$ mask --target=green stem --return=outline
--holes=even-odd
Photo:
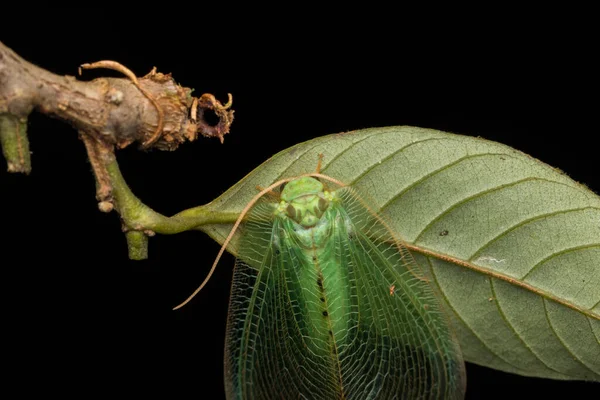
[[[189,230],[196,229],[200,226],[212,224],[233,224],[239,216],[239,213],[225,212],[216,212],[210,209],[205,205],[185,210],[171,217],[167,217],[161,214],[156,212],[141,202],[131,191],[120,172],[117,162],[114,160],[107,164],[107,170],[111,179],[112,189],[112,193],[117,211],[119,212],[126,226],[132,230],[141,231],[151,231],[162,234],[174,234]]]
[[[7,162],[9,172],[19,172],[27,174],[31,173],[31,161],[29,147],[29,142],[27,136],[27,119],[18,117],[8,114],[4,114],[0,116],[0,142],[4,156]]]
[[[144,232],[138,231],[130,231],[126,233],[126,237],[128,246],[129,254],[129,258],[133,260],[143,260],[148,258],[148,236]]]

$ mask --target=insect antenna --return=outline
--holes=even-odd
[[[323,153],[318,153],[318,161],[317,166],[315,172],[311,174],[307,174],[307,176],[310,176],[316,179],[322,183],[325,190],[330,191],[330,184],[332,183],[341,187],[347,186],[339,181],[331,177],[322,174],[321,172],[324,155]]]
[[[315,173],[320,175],[322,166],[322,161],[324,157],[323,153],[319,153],[318,156],[318,161]]]
[[[280,200],[280,195],[276,192],[273,190],[272,190],[265,193],[265,197],[269,200],[275,202]],[[258,185],[256,185],[256,189],[260,192],[264,190],[264,189],[262,186]]]
[[[309,176],[326,180],[340,186],[345,186],[342,182],[331,177],[318,173],[310,173],[299,176],[287,178],[278,181],[274,183],[266,188],[261,190],[258,194],[254,196],[242,211],[220,249],[207,276],[197,289],[185,300],[177,306],[172,309],[177,310],[184,306],[196,296],[209,281],[213,274],[219,261],[245,216],[261,197],[269,193],[274,193],[272,190],[281,185],[303,176]]]
[[[242,221],[248,212],[261,197],[270,192],[275,188],[283,183],[288,182],[296,178],[287,178],[277,182],[262,190],[247,204],[240,214],[233,227],[223,244],[215,259],[211,268],[207,276],[197,289],[184,301],[172,309],[176,310],[184,306],[196,296],[209,281],[213,274],[219,261],[234,235]]]

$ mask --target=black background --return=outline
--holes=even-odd
[[[54,10],[27,17],[27,26],[5,21],[0,39],[24,58],[58,74],[76,75],[78,64],[105,59],[117,60],[141,76],[155,66],[162,72],[172,72],[178,82],[201,93],[210,92],[225,102],[228,91],[233,94],[236,119],[224,144],[204,138],[173,153],[141,152],[132,147],[118,153],[119,164],[133,191],[147,204],[165,215],[209,202],[277,151],[321,135],[375,126],[412,125],[482,137],[508,144],[562,170],[595,191],[600,191],[598,174],[597,81],[592,47],[584,27],[568,28],[551,24],[524,29],[532,21],[511,18],[496,24],[484,19],[473,25],[438,24],[428,20],[365,23],[366,19],[291,22],[291,16],[260,20],[248,15],[244,25],[226,22],[224,13],[187,14],[185,10],[170,11],[166,4],[145,14],[89,10]],[[0,241],[3,303],[4,361],[16,380],[27,379],[21,390],[89,397],[94,394],[129,394],[135,398],[153,394],[166,398],[223,398],[222,352],[233,257],[226,255],[208,287],[189,305],[177,312],[170,311],[202,281],[220,246],[198,231],[150,239],[150,260],[140,262],[128,261],[125,241],[116,214],[105,215],[97,211],[93,179],[82,145],[69,125],[36,113],[28,120],[34,172],[28,177],[0,172],[0,206],[4,238]],[[544,380],[521,377],[468,364],[468,399],[550,397],[583,397],[585,391],[599,391],[598,384]],[[118,73],[98,70],[85,72],[81,80]]]

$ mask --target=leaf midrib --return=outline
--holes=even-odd
[[[412,251],[457,265],[471,270],[492,278],[496,278],[545,298],[572,309],[586,316],[600,321],[600,314],[593,313],[592,309],[585,309],[575,304],[536,287],[530,284],[510,276],[497,271],[491,270],[461,259],[408,243],[403,244],[411,251]]]

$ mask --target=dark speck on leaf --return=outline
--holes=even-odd
[[[446,236],[450,233],[449,232],[448,230],[444,230],[440,232],[439,235],[442,236]]]

